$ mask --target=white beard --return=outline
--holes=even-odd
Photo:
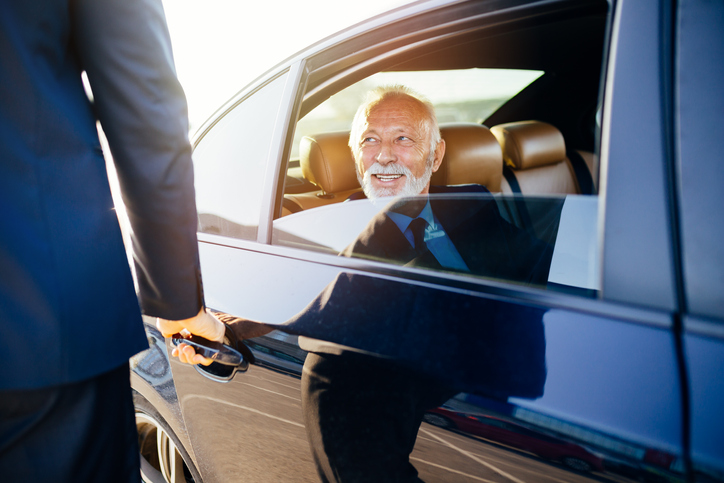
[[[357,176],[360,183],[367,198],[371,200],[395,196],[408,197],[419,195],[428,185],[432,175],[432,163],[428,162],[424,173],[419,177],[415,177],[407,167],[394,163],[390,163],[384,166],[376,162],[365,173],[363,178],[357,170]],[[393,188],[376,187],[372,185],[371,177],[376,174],[391,175],[404,175],[406,180],[406,184],[395,192]]]

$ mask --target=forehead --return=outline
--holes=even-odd
[[[397,97],[386,98],[371,107],[367,116],[366,130],[389,129],[408,129],[421,130],[425,128],[428,117],[428,112],[424,105],[418,100],[408,96],[395,96]]]

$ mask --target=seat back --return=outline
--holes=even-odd
[[[503,175],[503,158],[501,148],[496,138],[487,127],[473,123],[447,123],[440,126],[441,135],[446,144],[446,149],[442,164],[437,172],[433,173],[431,185],[446,185],[477,184],[485,186],[490,192],[500,192]]]
[[[300,142],[300,166],[304,177],[320,189],[316,192],[284,196],[297,203],[303,210],[346,200],[349,195],[361,190],[355,171],[355,162],[348,144],[349,132],[333,132],[310,136],[304,136]]]
[[[293,202],[303,210],[346,200],[350,196],[361,192],[355,169],[355,162],[348,144],[349,132],[333,132],[310,136],[304,136],[300,142],[300,165],[304,178],[319,188],[319,191],[300,194],[286,194],[285,198]],[[446,152],[440,169],[432,175],[431,184],[444,186],[449,185],[477,184],[485,186],[492,192],[501,192],[501,186],[503,161],[501,148],[496,139],[487,127],[473,123],[455,123],[440,125],[441,133],[446,142]],[[289,214],[289,209],[283,212]]]
[[[521,193],[527,195],[564,194],[581,194],[581,189],[574,170],[566,154],[565,141],[560,131],[550,124],[538,121],[522,121],[503,124],[492,127],[491,131],[501,145],[505,163],[514,177],[511,181],[517,184]],[[502,191],[507,194],[517,191],[505,178],[502,183]]]

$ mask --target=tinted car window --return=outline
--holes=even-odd
[[[483,194],[430,194],[429,201],[433,212],[446,231],[463,261],[459,264],[440,259],[439,253],[427,253],[417,256],[406,252],[403,239],[395,236],[392,219],[408,205],[420,201],[413,198],[376,203],[366,200],[352,200],[300,212],[275,220],[273,243],[370,260],[525,284],[593,296],[598,288],[597,241],[597,217],[598,203],[596,197],[573,195],[565,198],[536,197],[523,200],[512,196],[498,196]],[[529,216],[533,213],[535,224],[517,226],[511,213],[524,208]]]
[[[487,127],[480,123],[543,76],[543,71],[516,69],[455,69],[451,70],[378,72],[334,94],[298,121],[286,179],[283,215],[274,221],[271,243],[382,262],[528,285],[590,296],[597,296],[600,283],[600,263],[598,237],[598,197],[579,195],[583,184],[574,172],[585,172],[595,177],[593,165],[570,150],[556,126],[534,120]],[[450,242],[432,238],[429,252],[418,258],[401,251],[405,242],[389,226],[405,222],[397,215],[415,201],[367,201],[361,191],[348,141],[353,116],[370,89],[399,84],[415,89],[432,101],[446,146],[445,157],[431,180],[430,208],[435,218],[430,236],[442,234],[434,229],[439,225]],[[581,158],[578,170],[568,159]],[[518,150],[519,142],[536,148]],[[504,164],[509,164],[511,175],[504,175]]]
[[[349,130],[352,118],[367,92],[379,86],[401,84],[427,94],[436,107],[436,114],[439,122],[480,122],[485,119],[507,101],[541,76],[543,72],[539,71],[516,69],[480,69],[475,68],[443,71],[379,72],[339,92],[318,106],[298,122],[291,154],[292,159],[297,157],[299,142],[303,136],[333,131]]]
[[[276,118],[287,74],[285,73],[264,86],[239,104],[215,124],[208,134],[201,139],[194,152],[195,178],[200,232],[252,240],[256,239],[262,201],[263,182]]]

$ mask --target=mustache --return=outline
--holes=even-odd
[[[397,163],[391,163],[384,166],[376,162],[368,168],[365,174],[374,175],[378,174],[387,175],[404,175],[408,177],[412,177],[412,172],[406,167]]]

